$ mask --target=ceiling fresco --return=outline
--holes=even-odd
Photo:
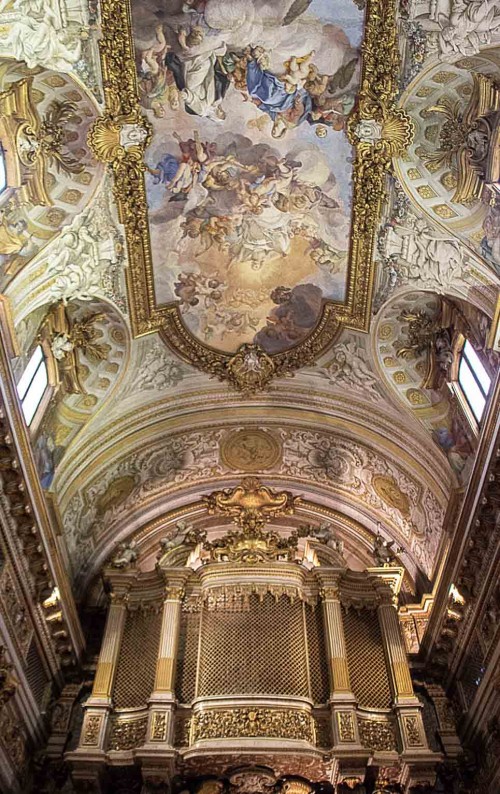
[[[178,14],[180,3],[151,1],[132,3],[134,40],[137,54],[140,99],[153,124],[153,140],[146,153],[146,182],[156,298],[160,305],[178,301],[185,325],[203,342],[231,353],[244,343],[258,342],[267,353],[281,352],[300,341],[314,328],[321,314],[323,299],[345,301],[352,202],[352,172],[353,152],[345,134],[346,119],[355,102],[360,80],[360,46],[363,35],[363,12],[353,4],[322,0],[306,3],[213,0],[185,3]]]
[[[314,358],[329,342],[340,323],[367,330],[373,277],[373,243],[390,155],[403,151],[413,135],[411,123],[403,111],[395,110],[397,53],[394,8],[384,0],[363,7],[334,0],[254,2],[132,2],[131,18],[111,0],[103,2],[102,68],[111,76],[106,91],[107,115],[94,126],[89,140],[96,155],[112,166],[121,216],[124,220],[130,261],[129,292],[135,334],[164,326],[164,341],[195,364],[237,385],[259,385]],[[117,68],[116,51],[120,47],[127,61],[125,75]],[[120,37],[115,36],[116,14],[120,15]],[[270,358],[282,355],[278,367]]]

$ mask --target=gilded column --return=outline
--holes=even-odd
[[[154,694],[168,695],[168,699],[174,699],[174,685],[175,667],[179,635],[181,611],[181,605],[184,591],[182,586],[167,586],[165,592],[161,633],[160,639],[159,654],[157,661]]]
[[[128,594],[133,581],[136,577],[136,573],[114,573],[110,582],[112,589],[104,634],[91,696],[85,706],[85,715],[78,749],[97,751],[104,751],[109,717],[112,707],[112,694],[117,665],[126,617]]]
[[[336,746],[356,749],[361,747],[356,711],[356,701],[350,684],[346,644],[345,640],[339,589],[339,577],[322,574],[320,578],[322,586],[321,592],[325,630],[325,638],[329,663],[330,683],[330,704],[334,742]]]
[[[393,708],[397,716],[403,751],[416,753],[429,752],[422,716],[422,707],[414,692],[404,640],[401,631],[397,609],[397,598],[387,581],[378,580],[375,586],[379,596],[378,616],[383,640],[387,666],[393,697]]]
[[[175,581],[169,581],[165,589],[165,594],[162,617],[162,624],[156,670],[154,690],[150,699],[148,734],[148,745],[162,743],[172,747],[174,731],[175,691],[175,672],[179,639],[182,600],[184,595],[184,579],[180,578]]]

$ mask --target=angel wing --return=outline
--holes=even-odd
[[[294,0],[283,20],[282,26],[286,26],[291,24],[296,19],[304,13],[305,13],[311,4],[312,0]]]

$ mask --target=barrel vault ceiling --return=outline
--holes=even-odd
[[[499,165],[486,157],[500,139],[500,15],[490,18],[488,1],[365,0],[125,0],[0,0],[0,135],[7,187],[0,194],[0,284],[5,344],[9,346],[12,376],[18,381],[40,340],[49,358],[50,398],[29,433],[40,481],[59,525],[59,544],[76,593],[81,598],[118,544],[139,537],[146,559],[154,541],[174,530],[179,515],[198,522],[200,497],[250,475],[302,497],[305,505],[295,520],[327,521],[344,539],[353,567],[366,567],[377,531],[396,543],[412,594],[431,589],[446,549],[446,526],[468,482],[477,442],[445,380],[428,381],[432,346],[410,344],[410,315],[423,316],[437,328],[445,314],[461,321],[495,373],[494,324],[500,272],[500,200],[486,183],[500,182]]]

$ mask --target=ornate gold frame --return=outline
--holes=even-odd
[[[394,156],[401,156],[413,140],[413,125],[406,113],[396,107],[399,67],[395,10],[395,0],[367,0],[361,84],[357,104],[348,121],[347,136],[357,152],[353,171],[354,191],[350,250],[345,303],[327,301],[317,327],[304,341],[283,353],[268,355],[256,345],[243,345],[234,356],[208,347],[192,335],[182,321],[177,304],[158,306],[155,299],[153,267],[149,231],[143,155],[151,137],[151,128],[139,105],[131,16],[131,0],[101,0],[102,37],[99,42],[106,107],[104,116],[97,121],[89,135],[89,144],[98,159],[108,164],[115,176],[115,193],[120,219],[125,227],[129,264],[127,279],[132,330],[135,337],[160,330],[162,339],[179,355],[190,363],[245,391],[254,391],[267,385],[272,377],[288,374],[314,360],[331,345],[343,326],[366,332],[369,328],[374,275],[373,250],[376,229],[385,192],[385,178]],[[132,125],[142,132],[142,142],[125,144],[122,140],[121,130]],[[258,361],[258,376],[255,367],[245,367],[246,357],[251,353]]]

